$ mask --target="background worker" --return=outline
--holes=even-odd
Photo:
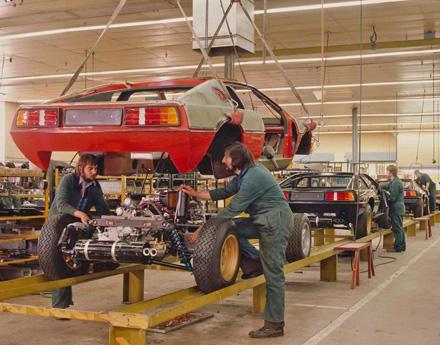
[[[112,214],[105,201],[102,189],[96,180],[98,165],[97,158],[91,154],[83,154],[80,158],[78,162],[74,173],[64,176],[61,180],[59,185],[48,215],[50,217],[60,213],[69,214],[80,219],[85,225],[90,218],[90,209],[94,207],[99,215],[107,215]],[[52,307],[57,308],[67,308],[73,304],[72,293],[72,286],[68,287],[52,290]]]
[[[391,180],[388,184],[380,186],[380,189],[385,190],[390,192],[390,206],[392,229],[393,234],[395,239],[393,249],[387,249],[388,252],[400,252],[406,250],[406,244],[405,233],[403,227],[403,217],[405,213],[405,206],[403,201],[404,197],[404,192],[403,185],[400,179],[397,175],[398,170],[395,165],[390,165],[386,168],[387,178]]]
[[[425,173],[421,173],[418,169],[414,171],[414,174],[428,192],[429,193],[429,197],[430,211],[431,213],[435,212],[436,206],[436,186],[428,174]]]
[[[284,336],[285,278],[283,269],[286,249],[288,240],[292,233],[293,221],[292,213],[286,200],[277,182],[270,172],[260,163],[255,163],[253,155],[245,145],[239,142],[233,142],[226,147],[222,162],[232,172],[236,175],[226,187],[213,190],[197,192],[189,186],[181,186],[180,189],[184,190],[188,195],[207,200],[219,200],[234,196],[226,208],[216,215],[223,218],[231,218],[243,212],[250,214],[249,218],[233,219],[240,237],[241,265],[243,272],[243,278],[250,278],[264,273],[267,289],[267,300],[263,314],[264,326],[256,331],[250,331],[249,336],[255,338],[264,338]],[[260,252],[247,240],[259,238]],[[201,229],[200,227],[189,240],[194,243]]]

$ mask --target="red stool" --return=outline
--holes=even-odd
[[[355,253],[353,267],[353,273],[352,278],[351,289],[354,289],[355,285],[355,279],[356,281],[356,285],[359,286],[360,260],[360,251],[367,248],[368,257],[367,262],[368,260],[368,278],[375,275],[374,267],[372,257],[372,250],[370,242],[362,243],[352,242],[354,243],[348,243],[334,248],[335,251],[354,251]]]
[[[421,222],[425,222],[424,226],[425,230],[425,240],[429,239],[428,238],[428,237],[432,237],[431,224],[431,218],[429,217],[420,217],[418,218],[413,218],[413,220]],[[429,230],[429,234],[428,232]]]

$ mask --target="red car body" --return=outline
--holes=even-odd
[[[199,169],[201,173],[214,174],[217,178],[226,176],[221,164],[224,144],[237,140],[249,147],[256,159],[260,158],[265,143],[275,147],[276,159],[284,168],[296,153],[309,154],[314,142],[312,133],[269,98],[251,86],[236,81],[224,80],[225,84],[233,100],[229,102],[216,79],[192,79],[130,84],[111,84],[86,90],[54,100],[45,104],[20,106],[16,113],[10,133],[17,146],[30,161],[42,169],[48,169],[52,152],[61,151],[104,153],[109,165],[121,165],[121,159],[133,162],[133,153],[145,154],[150,153],[156,169],[163,172],[177,172],[184,173]],[[236,110],[243,112],[243,121],[239,124],[232,124],[228,115]],[[275,121],[254,110],[256,100],[264,112],[275,116]],[[143,101],[135,100],[135,97],[143,97]],[[121,168],[120,173],[128,173]],[[238,93],[245,93],[242,98]]]

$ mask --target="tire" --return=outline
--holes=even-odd
[[[308,217],[301,213],[293,213],[293,230],[288,242],[286,252],[286,261],[290,263],[310,256],[311,246],[311,225]]]
[[[430,213],[430,204],[428,199],[426,202],[426,206],[424,206],[423,211],[424,215],[429,215]]]
[[[424,213],[423,201],[421,198],[417,203],[413,211],[415,219],[416,218],[422,217]]]
[[[193,271],[196,283],[200,291],[204,293],[209,293],[231,285],[235,283],[239,269],[239,261],[240,255],[239,238],[233,221],[229,219],[215,217],[208,220],[203,227],[197,239],[195,244],[193,264]]]
[[[47,280],[54,280],[83,275],[87,273],[90,262],[84,261],[80,261],[79,267],[74,268],[69,257],[64,256],[62,252],[57,247],[59,239],[63,230],[67,225],[78,221],[79,219],[68,214],[58,214],[49,218],[43,226],[40,233],[37,246],[38,257],[39,263]]]
[[[357,230],[355,234],[355,239],[358,239],[366,236],[370,234],[371,233],[372,223],[372,212],[371,208],[369,204],[367,204],[364,211],[358,218],[357,226]]]

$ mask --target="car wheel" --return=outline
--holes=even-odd
[[[423,209],[424,211],[424,215],[429,215],[430,213],[430,207],[429,200],[426,201],[426,207],[425,205]]]
[[[310,256],[311,246],[311,225],[309,220],[307,216],[301,213],[293,213],[293,230],[291,235],[289,239],[286,251],[286,261],[290,263]]]
[[[371,233],[372,223],[372,212],[371,208],[369,204],[367,204],[363,213],[358,217],[357,228],[355,234],[355,239],[358,239],[366,236],[370,234]]]
[[[196,283],[201,292],[209,293],[234,284],[238,275],[240,251],[238,234],[233,221],[229,219],[219,218],[211,218],[203,227],[199,235],[195,244],[193,267],[193,271]]]
[[[38,256],[39,263],[47,280],[54,280],[67,278],[75,276],[83,275],[87,273],[90,262],[84,261],[80,261],[78,265],[74,265],[74,261],[72,257],[64,254],[58,249],[58,242],[62,232],[65,227],[70,224],[78,221],[79,219],[68,214],[57,214],[57,215],[50,217],[43,226],[40,233],[37,246]]]
[[[417,203],[414,209],[414,217],[417,218],[422,217],[424,213],[423,201],[421,198]]]

